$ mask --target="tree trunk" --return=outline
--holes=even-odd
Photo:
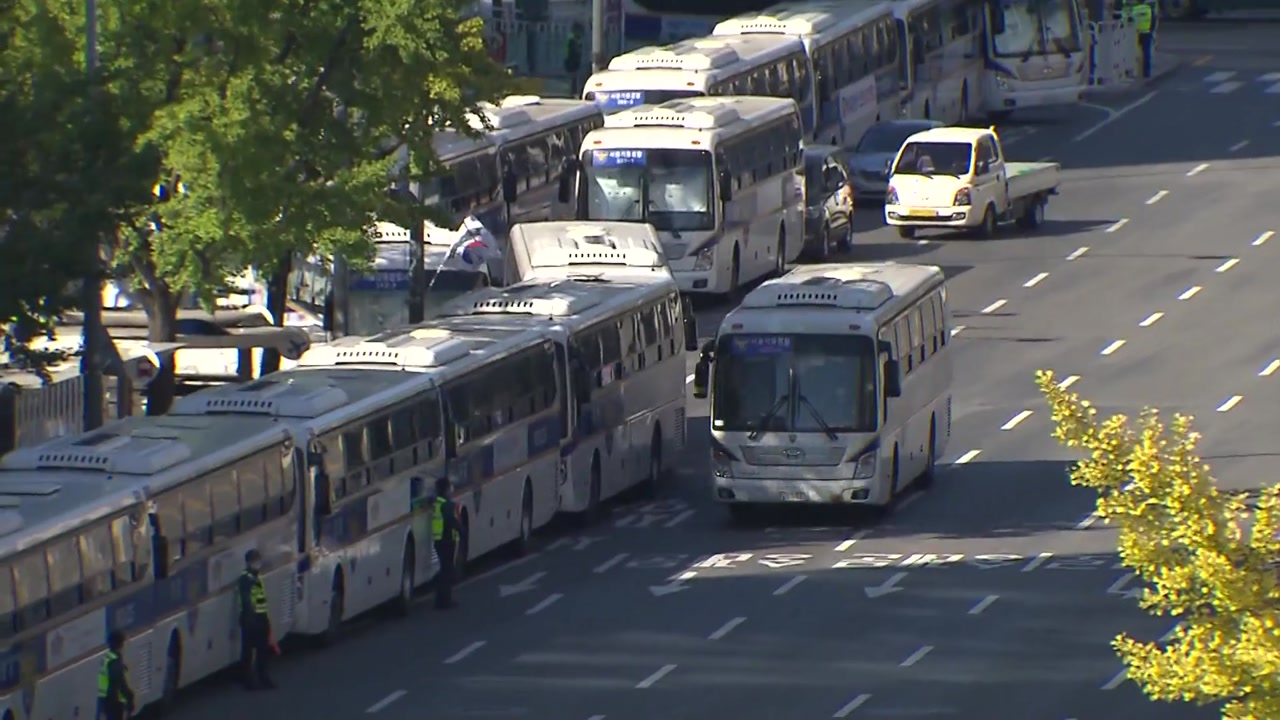
[[[147,305],[148,329],[148,340],[157,343],[173,343],[176,339],[176,322],[177,308],[175,295],[168,287],[159,285],[150,289],[150,301]],[[165,357],[153,380],[146,390],[147,406],[146,411],[147,415],[163,415],[171,408],[176,392],[176,377],[175,354],[171,353]]]
[[[283,328],[287,311],[288,281],[292,263],[292,255],[286,255],[280,262],[276,272],[270,276],[267,288],[266,305],[273,318],[274,326]],[[259,375],[262,377],[279,370],[281,358],[279,352],[273,349],[264,349],[262,354]]]

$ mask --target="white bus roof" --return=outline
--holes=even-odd
[[[789,2],[779,4],[757,12],[743,14],[720,22],[713,28],[713,36],[774,35],[784,35],[822,39],[837,36],[849,30],[862,27],[878,19],[892,16],[892,10],[888,4],[878,3],[861,7],[850,7],[847,3],[827,2]]]
[[[516,224],[510,231],[509,252],[516,265],[520,280],[535,278],[563,279],[581,276],[604,277],[641,277],[656,273],[671,274],[655,229],[647,223],[617,222],[550,221]]]
[[[224,420],[218,418],[167,416],[132,416],[91,432],[56,439],[40,445],[14,450],[0,462],[0,505],[18,512],[24,529],[15,542],[8,537],[0,538],[0,554],[9,553],[45,540],[199,476],[290,440],[285,430],[271,418]]]
[[[493,129],[486,129],[480,115],[470,115],[469,120],[473,129],[487,133],[494,144],[500,145],[505,142],[529,136],[544,131],[549,127],[602,114],[597,104],[587,101],[569,98],[547,98],[531,95],[505,97],[498,105],[481,103],[478,107]]]
[[[670,45],[645,47],[612,58],[607,69],[611,71],[646,70],[673,70],[703,72],[735,68],[735,73],[768,60],[780,58],[801,48],[790,38],[766,36],[741,36],[713,37],[687,39]]]
[[[643,105],[607,116],[604,127],[591,132],[583,139],[583,152],[613,148],[683,148],[700,144],[702,149],[710,149],[707,144],[757,129],[761,124],[798,113],[797,105],[792,99],[754,96],[711,96],[674,100],[658,105]]]
[[[731,328],[744,315],[763,310],[787,310],[801,307],[806,314],[822,307],[867,315],[876,326],[898,313],[926,289],[942,284],[944,272],[935,265],[885,263],[830,264],[801,266],[779,278],[768,280],[747,295],[740,306],[727,315],[721,328]]]
[[[649,276],[647,282],[638,278],[614,279],[559,279],[535,278],[502,288],[485,288],[457,298],[446,307],[443,316],[435,320],[450,327],[478,329],[517,328],[562,326],[570,330],[586,326],[673,293],[678,288],[669,273]]]

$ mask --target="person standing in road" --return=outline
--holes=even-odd
[[[452,590],[455,579],[456,557],[460,535],[456,505],[450,497],[452,489],[450,480],[446,477],[436,479],[434,509],[432,517],[432,531],[434,548],[440,565],[436,580],[435,606],[439,609],[449,609],[457,606],[452,597]]]
[[[272,643],[268,601],[263,580],[260,575],[262,567],[262,556],[256,548],[245,553],[246,568],[240,577],[238,585],[240,604],[241,654],[242,680],[248,690],[273,689],[277,687],[267,673]]]
[[[119,630],[112,630],[108,636],[108,646],[98,678],[98,693],[100,708],[100,716],[106,720],[123,720],[134,713],[134,694],[127,680],[127,668],[121,656],[124,647],[125,635]]]
[[[1150,4],[1136,0],[1129,0],[1129,4],[1126,10],[1126,16],[1134,25],[1136,29],[1139,49],[1141,54],[1142,74],[1143,78],[1149,79],[1152,74],[1152,58],[1154,42],[1153,22],[1155,14]]]

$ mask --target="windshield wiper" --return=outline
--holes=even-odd
[[[752,441],[758,440],[761,434],[784,406],[788,404],[790,397],[790,393],[784,393],[777,399],[767,412],[763,414],[755,424],[753,430],[748,434],[748,439]]]
[[[839,439],[838,435],[824,419],[808,398],[804,394],[799,394],[798,400],[810,413],[821,429],[827,436],[830,440],[835,441]]]

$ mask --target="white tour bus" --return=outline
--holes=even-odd
[[[685,351],[697,349],[697,330],[693,314],[684,302],[660,252],[624,233],[597,227],[597,234],[557,238],[545,236],[528,243],[532,278],[506,288],[479,291],[454,302],[455,317],[440,317],[441,325],[493,329],[540,327],[556,338],[558,356],[566,346],[568,362],[561,418],[567,430],[561,450],[563,470],[559,509],[597,519],[601,503],[639,484],[654,494],[685,446]]]
[[[737,517],[753,506],[782,503],[858,503],[889,511],[897,494],[914,480],[929,481],[952,433],[951,387],[952,373],[944,276],[939,267],[889,263],[805,266],[761,285],[722,321],[717,338],[705,345],[695,370],[694,397],[711,397],[710,420],[713,494]]]
[[[510,251],[507,257],[507,282],[512,283],[533,278],[549,278],[562,279],[570,277],[609,276],[619,272],[635,276],[644,267],[644,272],[670,274],[657,232],[647,223],[625,222],[607,222],[550,221],[537,223],[525,223],[514,226],[510,234]],[[646,253],[655,254],[655,261]]]
[[[799,105],[806,134],[813,132],[816,120],[811,73],[804,45],[796,38],[763,35],[694,38],[667,46],[647,47],[613,58],[607,69],[592,75],[584,86],[584,99],[596,101],[607,115],[643,105],[658,105],[677,99],[705,96],[743,96],[748,95],[790,98]]]
[[[899,87],[898,30],[890,4],[850,5],[837,2],[789,2],[754,13],[745,14],[719,23],[713,31],[716,36],[779,34],[799,37],[805,46],[815,87],[817,125],[812,135],[817,142],[840,146],[852,146],[873,123],[899,117],[902,92]]]
[[[0,715],[11,720],[38,720],[97,717],[97,684],[108,631],[118,629],[127,635],[124,656],[138,708],[172,702],[178,691],[239,661],[237,581],[243,571],[245,551],[256,547],[262,554],[273,632],[280,639],[293,629],[302,458],[286,431],[269,417],[234,419],[136,416],[94,430],[11,452],[0,469],[0,632],[4,633]]]
[[[902,40],[899,47],[902,84],[906,91],[903,100],[903,111],[908,117],[938,120],[948,124],[964,124],[972,114],[983,110],[984,51],[982,46],[985,28],[986,0],[895,0],[891,3]]]
[[[1088,85],[1089,71],[1087,27],[1084,21],[1085,8],[1076,0],[989,0],[988,40],[986,50],[986,69],[983,93],[986,107],[990,115],[1000,118],[1022,108],[1071,104],[1077,102]]]
[[[782,274],[803,249],[803,130],[795,101],[764,97],[705,97],[673,101],[657,106],[643,106],[606,117],[606,126],[586,136],[579,166],[578,219],[584,221],[629,221],[650,223],[658,232],[668,261],[682,292],[717,294],[734,293],[744,284],[770,273]]]

